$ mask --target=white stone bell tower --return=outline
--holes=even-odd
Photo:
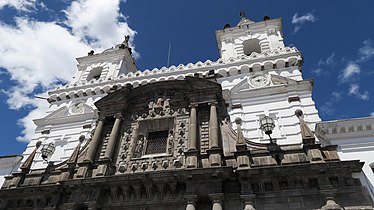
[[[78,70],[75,75],[72,83],[94,83],[98,80],[104,81],[109,80],[116,78],[120,74],[126,74],[130,72],[136,72],[137,68],[134,60],[132,56],[132,50],[128,45],[128,41],[129,37],[126,37],[123,43],[119,44],[112,48],[110,48],[98,54],[94,54],[94,51],[89,52],[87,56],[77,58],[78,63]]]
[[[286,47],[283,42],[281,18],[271,19],[266,15],[261,22],[255,22],[247,18],[243,12],[241,12],[239,22],[236,26],[232,27],[227,23],[222,30],[216,30],[217,42],[221,58],[218,61],[225,65],[215,71],[223,77],[216,80],[222,85],[224,93],[225,100],[229,105],[229,112],[232,123],[238,118],[242,119],[241,126],[245,137],[252,141],[262,143],[270,140],[260,128],[259,122],[262,117],[268,116],[274,120],[275,126],[272,136],[280,144],[300,143],[301,135],[301,131],[299,127],[299,120],[295,113],[298,109],[302,111],[304,119],[310,128],[314,131],[315,123],[320,121],[312,96],[313,80],[303,80],[301,69],[303,62],[302,54],[294,47]]]
[[[217,42],[219,49],[221,57],[226,60],[232,57],[236,57],[244,55],[250,56],[253,53],[261,53],[276,50],[284,47],[283,39],[281,30],[281,18],[275,19],[271,19],[265,15],[264,21],[256,23],[246,17],[245,16],[244,12],[240,12],[241,19],[239,23],[234,27],[230,27],[230,25],[226,24],[223,30],[216,31]]]

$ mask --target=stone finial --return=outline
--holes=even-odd
[[[303,144],[314,144],[315,142],[315,138],[314,134],[309,127],[308,127],[303,118],[303,112],[299,109],[298,108],[295,112],[295,114],[298,118],[300,122],[300,127],[302,136]]]
[[[238,117],[235,120],[236,125],[237,123],[237,144],[240,145],[245,144],[243,132],[242,134],[242,130],[241,127],[242,119]]]
[[[85,136],[83,135],[82,134],[79,138],[79,142],[81,143],[85,140]]]
[[[85,136],[83,135],[82,134],[79,138],[79,142],[75,149],[70,157],[67,162],[68,165],[75,165],[77,162],[79,155],[80,147],[82,143],[85,139]]]
[[[20,168],[22,171],[22,172],[27,174],[30,170],[32,164],[36,154],[37,149],[41,146],[42,142],[40,141],[38,141],[35,146],[37,147],[34,150],[29,156],[26,160],[22,165]]]
[[[240,12],[240,17],[242,18],[246,18],[245,12],[243,11]]]
[[[240,125],[242,123],[242,119],[239,117],[238,117],[235,119],[235,123],[238,125]]]

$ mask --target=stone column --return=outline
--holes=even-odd
[[[242,195],[240,196],[244,202],[245,205],[244,210],[256,210],[256,208],[254,206],[253,202],[255,195],[251,194],[253,195]]]
[[[197,117],[196,104],[191,104],[190,107],[190,116],[189,129],[188,150],[196,150],[197,138]]]
[[[217,114],[217,110],[216,105],[217,107],[217,102],[211,102],[213,103],[209,103],[210,107],[210,111],[209,130],[209,141],[210,149],[213,148],[219,148],[219,144],[218,139],[219,135],[218,122]]]
[[[198,153],[197,146],[197,112],[196,108],[197,104],[191,104],[190,107],[190,118],[188,134],[188,150],[184,153],[186,157],[186,166],[189,168],[196,168],[197,166],[197,157]]]
[[[193,210],[197,209],[195,208],[197,197],[196,195],[185,195],[184,197],[186,201],[187,205],[186,206],[186,210]]]
[[[245,142],[244,136],[242,132],[241,125],[242,121],[241,118],[237,117],[235,120],[235,122],[237,125],[237,133],[236,146],[236,150],[234,153],[236,157],[237,161],[238,167],[249,167],[250,165],[250,152],[247,148],[247,146]]]
[[[219,166],[223,163],[221,157],[223,153],[223,149],[219,147],[219,126],[217,114],[217,109],[216,107],[218,103],[216,102],[211,102],[213,103],[209,103],[210,107],[210,111],[209,130],[209,149],[207,150],[206,151],[209,156],[209,160],[210,166]]]
[[[117,114],[115,117],[115,120],[113,128],[112,128],[108,143],[105,153],[104,158],[107,159],[112,159],[114,149],[116,144],[117,138],[119,131],[120,125],[122,121],[122,116],[121,114]]]
[[[99,118],[98,124],[96,127],[94,134],[90,143],[86,154],[84,160],[84,162],[93,162],[93,158],[94,158],[97,147],[100,141],[101,135],[103,130],[104,122],[104,120],[106,119],[102,118],[100,120]]]
[[[223,210],[222,204],[223,198],[223,193],[219,193],[215,194],[210,194],[209,196],[213,204],[212,206],[212,210]]]

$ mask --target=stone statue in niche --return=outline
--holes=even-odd
[[[143,134],[139,134],[138,140],[137,140],[134,153],[134,157],[136,158],[140,158],[142,156],[144,148],[145,138]]]
[[[168,144],[168,153],[170,154],[174,153],[173,152],[174,138],[173,131],[174,130],[170,130],[167,140]]]
[[[158,98],[155,105],[154,104],[154,109],[162,108],[163,106],[162,107],[163,99],[161,98],[162,97]]]
[[[152,117],[156,116],[156,114],[162,115],[167,114],[172,114],[170,107],[170,99],[165,99],[161,97],[158,97],[154,103],[154,101],[150,101],[148,105],[149,113]]]

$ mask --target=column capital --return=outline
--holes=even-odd
[[[198,104],[196,103],[191,103],[189,106],[189,108],[197,108],[198,106]]]
[[[224,194],[222,193],[216,193],[212,194],[208,194],[208,195],[210,199],[213,203],[220,203],[222,202],[224,198]]]
[[[122,113],[118,113],[114,115],[114,118],[117,119],[123,120],[123,116]]]
[[[216,101],[212,101],[208,102],[208,105],[211,106],[217,106],[218,104],[218,102]]]
[[[186,204],[191,204],[195,205],[195,204],[197,200],[197,195],[185,195],[183,196],[184,200],[188,203]]]

